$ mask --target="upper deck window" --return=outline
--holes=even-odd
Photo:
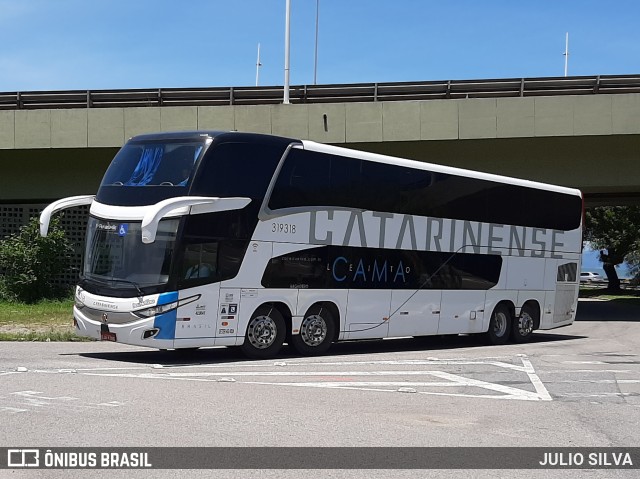
[[[257,205],[263,199],[275,170],[285,150],[284,145],[275,145],[258,142],[228,142],[226,143],[212,145],[202,163],[191,190],[191,194],[196,195],[223,197],[250,197]]]
[[[286,158],[278,176],[268,204],[271,210],[280,210],[290,208],[347,208],[421,216],[473,221],[506,225],[517,225],[570,231],[580,226],[583,202],[579,196],[472,177],[438,172],[299,149],[292,149]]]
[[[107,171],[102,182],[101,186],[187,186],[197,160],[203,149],[203,144],[191,142],[175,142],[167,143],[152,142],[148,143],[130,143],[124,146],[116,156]]]
[[[152,204],[170,197],[186,195],[191,182],[199,159],[207,148],[204,140],[157,140],[155,141],[132,141],[124,145],[113,160],[104,176],[97,195],[97,201],[106,204],[128,206]]]

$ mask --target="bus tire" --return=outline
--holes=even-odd
[[[521,310],[520,316],[514,319],[513,322],[511,334],[512,340],[516,343],[523,343],[529,341],[532,335],[535,325],[535,319],[537,315],[536,309],[526,303]]]
[[[307,356],[324,354],[330,347],[335,334],[335,321],[329,309],[319,306],[312,308],[307,312],[302,320],[299,334],[291,335],[291,345],[299,354]]]
[[[270,305],[263,305],[256,310],[249,321],[246,332],[244,342],[240,347],[243,353],[250,358],[261,359],[271,358],[277,355],[281,348],[284,342],[286,331],[286,325],[281,313],[274,307]]]
[[[511,332],[511,326],[512,320],[509,308],[504,304],[498,304],[495,308],[491,316],[489,327],[486,336],[489,342],[494,345],[502,345],[507,343]]]

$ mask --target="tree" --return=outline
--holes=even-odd
[[[630,268],[630,272],[633,276],[634,280],[633,280],[635,285],[640,285],[640,248],[638,248],[633,252],[626,257],[626,261]]]
[[[63,231],[59,225],[59,220],[55,217],[51,222],[48,237],[40,237],[38,217],[34,217],[15,234],[9,236],[0,241],[0,272],[5,273],[0,275],[0,297],[10,300],[32,303],[44,298],[52,298],[60,295],[60,288],[55,285],[54,280],[69,267],[70,258],[73,250]]]
[[[620,282],[614,266],[624,263],[625,257],[632,261],[640,257],[640,206],[617,206],[615,207],[597,207],[586,211],[586,225],[584,239],[590,242],[593,247],[601,251],[600,259],[603,263],[603,267],[609,282],[609,289],[620,290]]]

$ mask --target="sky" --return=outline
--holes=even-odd
[[[569,75],[640,74],[640,2],[636,0],[597,1],[587,0],[540,0],[532,3],[514,0],[319,0],[319,22],[317,84],[537,77],[564,75],[565,32],[569,32]],[[256,84],[257,45],[261,45],[260,85],[284,85],[284,46],[285,0],[0,0],[0,91],[249,86]],[[291,0],[291,85],[313,84],[316,13],[316,0]]]

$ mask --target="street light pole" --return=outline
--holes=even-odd
[[[258,43],[257,54],[256,73],[256,86],[260,85],[259,84],[259,69],[262,65],[260,61],[260,43]]]
[[[285,30],[285,66],[284,93],[283,104],[289,104],[289,82],[290,60],[290,0],[286,0]]]
[[[317,74],[318,52],[318,42],[319,20],[319,0],[316,0],[316,19],[315,40],[315,44],[314,67],[314,75],[313,84],[316,85],[317,83]]]
[[[565,51],[563,55],[565,56],[564,75],[566,78],[568,75],[568,61],[569,53],[568,49],[569,41],[569,34],[567,31],[566,36],[566,44]]]

